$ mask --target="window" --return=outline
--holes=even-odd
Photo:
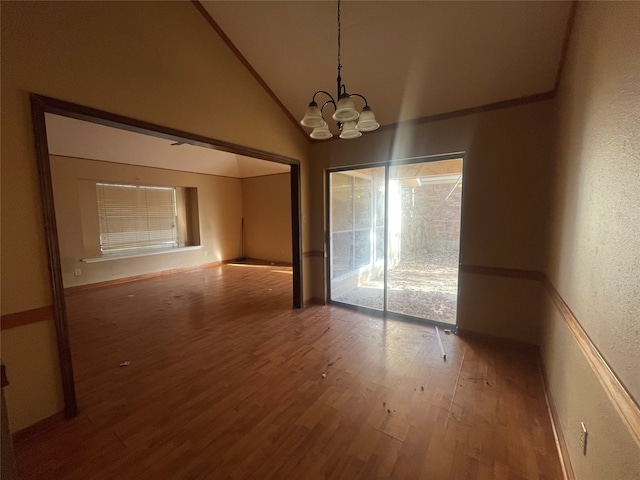
[[[176,196],[176,189],[172,187],[159,187],[117,184],[96,183],[97,193],[100,234],[100,246],[102,254],[123,253],[138,250],[161,249],[178,247],[178,238]]]

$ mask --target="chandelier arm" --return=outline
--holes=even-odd
[[[301,123],[304,126],[314,128],[310,138],[321,140],[331,138],[331,134],[323,117],[323,110],[328,104],[332,104],[335,112],[332,117],[337,123],[338,129],[343,130],[339,138],[348,139],[357,138],[363,133],[377,129],[379,125],[376,121],[366,98],[360,94],[348,94],[346,87],[342,82],[341,73],[342,66],[341,61],[341,0],[337,0],[337,95],[335,99],[329,92],[322,90],[316,91]],[[362,113],[364,121],[356,123],[360,115],[355,108],[351,96],[361,97],[365,104]],[[315,99],[321,93],[326,95],[329,99],[324,102],[319,110]]]
[[[321,108],[321,112],[323,112],[323,110],[328,104],[332,104],[334,106],[334,110],[336,110],[337,107],[335,102],[332,97],[331,99],[326,101],[322,106]]]
[[[346,89],[346,85],[345,85],[341,83],[341,79],[342,78],[338,77],[338,99],[339,99],[346,96],[350,96],[351,95],[347,93]]]
[[[335,100],[332,95],[328,92],[323,90],[318,90],[320,91],[315,92],[312,98],[312,102],[316,103],[315,102],[315,99],[318,94],[323,93],[329,97],[331,100],[329,101],[335,105]]]
[[[359,97],[363,99],[365,103],[365,107],[363,108],[370,108],[370,107],[367,100],[363,95],[355,93],[353,93],[349,95],[351,96],[355,96]]]

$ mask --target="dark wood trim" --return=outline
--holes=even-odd
[[[293,116],[277,96],[243,55],[231,40],[213,18],[203,5],[197,0],[192,0],[192,3],[208,23],[220,37],[226,45],[237,58],[272,99],[292,122],[296,127],[304,136],[307,141],[311,142],[309,135],[300,124]]]
[[[30,439],[35,434],[44,432],[50,427],[65,421],[65,415],[62,411],[54,414],[41,420],[36,423],[29,426],[12,434],[14,444],[19,444],[24,441]]]
[[[35,141],[36,155],[46,242],[48,254],[48,262],[53,300],[54,319],[63,391],[65,415],[69,418],[75,417],[78,411],[69,341],[59,249],[50,165],[45,118],[46,103],[42,97],[31,95],[31,101],[32,121]]]
[[[538,346],[534,344],[524,341],[511,338],[502,337],[491,334],[476,331],[461,327],[459,327],[454,331],[452,327],[444,327],[451,329],[459,337],[469,340],[475,340],[490,344],[499,345],[508,345],[521,346],[522,348],[526,348],[538,350]]]
[[[47,306],[20,312],[2,315],[0,321],[1,329],[4,330],[39,322],[54,320],[54,311],[52,305]]]
[[[334,167],[328,167],[327,169],[330,173],[345,172],[392,166],[408,165],[422,163],[427,163],[451,160],[463,160],[463,170],[464,168],[464,160],[465,152],[461,151],[443,154],[423,155],[413,157],[397,158],[392,158],[388,160],[370,163],[364,163],[360,164]]]
[[[541,358],[539,360],[539,369],[543,384],[543,388],[551,425],[562,470],[563,476],[563,480],[575,480],[575,476],[572,467],[568,450],[561,427],[561,424],[555,403],[551,394],[548,381]]]
[[[331,288],[331,280],[332,276],[331,259],[332,252],[331,247],[331,198],[331,173],[335,170],[329,169],[325,169],[323,177],[324,201],[323,210],[324,208],[324,224],[323,247],[324,267],[323,271],[324,275],[323,281],[324,289],[323,295],[325,301],[328,305],[332,303]],[[386,200],[386,191],[385,198]]]
[[[461,264],[459,268],[461,273],[495,276],[514,278],[529,280],[542,281],[545,277],[543,272],[530,270],[505,268],[499,267],[490,267],[474,265]]]
[[[307,251],[303,253],[304,258],[310,258],[315,257],[324,258],[325,255],[323,251]]]
[[[291,167],[292,189],[298,195],[291,197],[292,205],[292,224],[298,227],[293,239],[294,258],[299,265],[294,265],[293,291],[294,303],[302,306],[301,237],[299,216],[300,212],[300,162],[295,159],[170,128],[53,98],[31,93],[30,100],[42,207],[53,301],[54,319],[55,324],[66,416],[71,418],[77,415],[78,408],[76,398],[66,317],[66,310],[61,270],[51,176],[45,117],[45,113],[50,113],[153,136],[168,139],[288,165]]]
[[[222,263],[227,264],[244,264],[260,266],[288,267],[293,267],[293,262],[285,262],[273,260],[262,259],[243,257],[245,258],[239,258],[222,262]]]
[[[299,165],[299,161],[292,158],[204,136],[187,132],[164,126],[88,107],[57,99],[36,94],[31,94],[32,101],[36,101],[42,104],[46,112],[134,132],[178,142],[187,143],[201,147],[237,154],[288,165]]]
[[[555,91],[549,91],[518,98],[496,102],[475,107],[467,108],[450,112],[432,115],[415,119],[402,121],[387,125],[381,126],[379,130],[384,130],[400,128],[419,124],[445,120],[453,118],[477,114],[497,110],[514,107],[551,99],[555,96]]]
[[[565,67],[569,47],[575,21],[578,4],[578,0],[574,0],[572,3],[564,39],[558,69],[556,75],[554,87],[554,96],[557,94]]]
[[[621,381],[585,331],[569,307],[549,279],[545,276],[543,283],[556,308],[565,321],[569,330],[602,387],[636,444],[640,447],[640,407]]]
[[[305,307],[314,306],[326,306],[327,302],[324,300],[319,298],[313,297],[314,298],[307,299],[304,304]]]
[[[415,125],[440,121],[497,110],[519,106],[551,99],[555,97],[555,90],[550,91],[513,99],[501,101],[474,107],[443,113],[383,125],[376,131],[382,131],[414,126]],[[336,136],[327,140],[311,140],[312,144],[319,143],[323,143],[340,140]]]
[[[4,364],[0,364],[0,380],[1,388],[3,388],[9,385],[9,382],[6,373],[6,367]]]
[[[303,282],[302,242],[301,201],[301,173],[299,165],[291,165],[290,170],[291,216],[292,240],[293,285],[293,308],[300,308],[304,307]]]

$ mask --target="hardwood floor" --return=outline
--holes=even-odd
[[[71,343],[80,413],[74,420],[58,422],[21,436],[15,447],[20,478],[57,479],[366,479],[493,480],[558,479],[562,477],[544,397],[536,348],[493,340],[441,335],[448,358],[444,363],[432,326],[375,318],[334,307],[316,306],[297,311],[291,308],[291,268],[284,267],[226,265],[76,293],[67,297]]]

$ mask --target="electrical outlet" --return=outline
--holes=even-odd
[[[81,270],[80,268],[75,268],[74,271],[74,275],[77,277],[81,276],[82,271]]]
[[[208,251],[204,251],[203,254],[206,258],[208,255]]]
[[[585,425],[584,422],[581,422],[581,427],[580,440],[582,448],[582,452],[585,457],[587,453],[587,441],[588,433]]]

